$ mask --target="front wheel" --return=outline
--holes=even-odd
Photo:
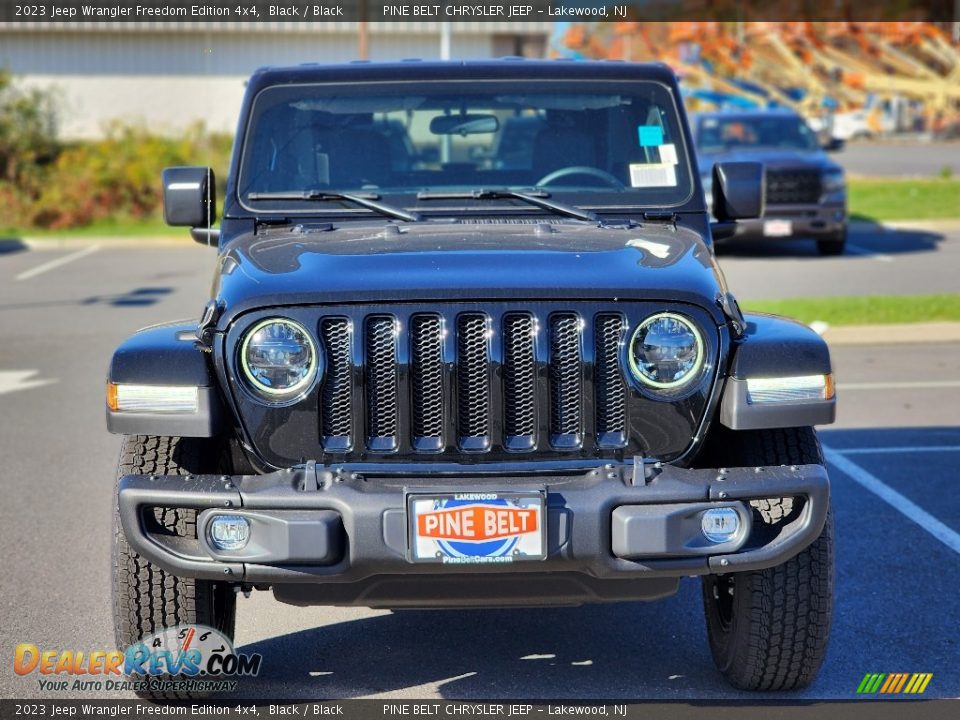
[[[832,517],[829,512],[820,537],[803,551],[780,565],[765,570],[705,576],[702,585],[708,635],[713,658],[718,668],[732,685],[743,690],[788,690],[804,687],[813,680],[825,658],[832,614],[834,565]],[[727,459],[730,465],[824,464],[819,443],[812,428],[734,432]],[[756,521],[770,526],[791,521],[798,511],[792,498],[772,498],[751,502]]]
[[[230,584],[175,576],[137,554],[128,544],[122,530],[115,495],[114,502],[114,530],[112,587],[114,628],[118,648],[122,650],[166,629],[188,624],[212,627],[232,640],[235,626],[236,595]],[[173,437],[127,436],[123,442],[117,476],[118,480],[126,474],[151,475],[184,475],[216,471],[218,452],[209,441]],[[184,537],[196,538],[196,510],[168,508],[154,510],[156,522],[166,531]],[[181,697],[196,697],[198,693],[173,693],[145,691],[136,694],[150,699],[175,699]]]
[[[817,245],[818,253],[822,256],[839,256],[844,254],[847,240],[847,230],[845,227],[841,230],[825,239],[817,240]]]

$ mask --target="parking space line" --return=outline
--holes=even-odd
[[[848,242],[846,245],[846,250],[858,255],[869,256],[878,261],[885,262],[892,262],[893,258],[889,255],[876,252]]]
[[[960,554],[960,535],[952,529],[872,474],[831,448],[824,446],[823,450],[826,461],[851,479],[886,502],[892,507],[916,523],[930,534],[955,552]]]
[[[960,388],[960,380],[941,380],[939,381],[897,381],[875,382],[851,383],[838,383],[837,390],[881,390],[904,389],[927,389]]]
[[[99,250],[101,246],[96,244],[81,249],[75,252],[55,259],[47,262],[25,271],[15,276],[15,280],[19,281],[30,279],[48,271],[74,261],[91,254]]]
[[[935,446],[885,447],[864,447],[839,450],[835,449],[834,452],[844,455],[875,454],[894,454],[909,453],[932,452],[960,452],[960,445],[953,446]]]
[[[55,379],[40,379],[33,377],[39,374],[39,370],[24,370],[10,371],[0,370],[0,395],[17,391],[41,387],[58,381]]]

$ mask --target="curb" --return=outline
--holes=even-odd
[[[943,343],[960,342],[960,322],[929,322],[924,323],[833,326],[829,326],[820,333],[827,343],[834,346],[855,345],[889,345]]]

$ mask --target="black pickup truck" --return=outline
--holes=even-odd
[[[834,139],[822,146],[804,118],[791,110],[781,109],[747,110],[696,114],[691,117],[702,182],[709,189],[714,164],[735,161],[761,162],[765,169],[765,208],[762,216],[738,223],[735,234],[737,238],[770,242],[796,238],[809,238],[815,240],[818,253],[827,257],[845,253],[848,225],[846,180],[843,168],[827,156],[826,152],[840,149],[844,142]]]
[[[146,327],[121,344],[109,364],[107,428],[125,436],[117,478],[113,589],[117,640],[122,648],[179,624],[198,623],[233,636],[237,593],[268,589],[283,603],[398,608],[558,605],[664,598],[687,576],[701,577],[710,645],[719,670],[738,688],[782,690],[811,682],[824,658],[832,610],[833,558],[828,479],[814,427],[834,420],[835,400],[828,348],[807,326],[775,316],[741,313],[714,258],[712,242],[763,211],[762,165],[722,163],[713,168],[711,220],[675,78],[663,65],[505,60],[468,63],[409,62],[263,69],[250,78],[218,226],[214,174],[205,167],[170,168],[163,173],[166,219],[217,250],[210,298],[200,319]],[[522,126],[526,141],[500,142],[500,132]]]

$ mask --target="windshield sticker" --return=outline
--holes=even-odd
[[[640,125],[638,128],[639,143],[641,147],[659,146],[663,144],[664,137],[662,127],[655,125]]]
[[[674,165],[678,164],[678,158],[675,145],[672,143],[667,144],[663,144],[659,146],[659,154],[661,163]]]
[[[629,165],[631,186],[635,188],[664,187],[677,187],[676,165],[666,163],[646,164],[634,163]]]

